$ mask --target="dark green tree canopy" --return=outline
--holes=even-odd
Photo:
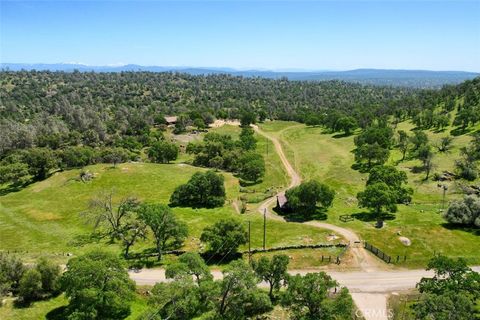
[[[282,285],[288,278],[287,268],[289,263],[289,257],[285,255],[275,255],[270,259],[266,258],[268,257],[263,256],[259,259],[253,263],[253,268],[256,274],[260,279],[269,283],[269,295],[271,300],[275,299],[274,298],[273,293],[275,291],[278,293]]]
[[[210,226],[206,227],[202,233],[200,239],[203,242],[207,243],[209,247],[209,251],[217,255],[225,256],[227,255],[236,253],[239,246],[247,243],[247,233],[243,224],[237,220],[229,219],[223,219]]]
[[[398,197],[397,193],[390,188],[386,183],[382,182],[377,182],[366,186],[365,190],[357,194],[357,198],[359,203],[359,206],[371,209],[377,218],[377,219],[381,220],[382,215],[386,211],[393,213],[397,211],[397,201]]]
[[[67,265],[67,270],[63,275],[61,279],[61,285],[69,302],[67,309],[67,319],[125,319],[130,313],[130,305],[135,289],[135,284],[130,278],[120,259],[113,254],[100,251],[95,251],[84,255],[70,259]]]
[[[220,284],[220,298],[217,304],[217,314],[223,319],[245,319],[268,312],[273,308],[270,300],[266,293],[257,288],[258,279],[249,265],[242,260],[234,260],[223,273],[223,279]]]
[[[170,204],[173,206],[187,206],[197,208],[205,207],[206,208],[211,208],[223,206],[226,198],[223,176],[212,171],[205,172],[196,172],[187,183],[176,188],[170,198]]]
[[[334,190],[328,186],[315,180],[311,180],[306,182],[302,182],[299,186],[287,190],[285,194],[287,199],[289,208],[300,212],[307,215],[311,215],[315,213],[318,204],[322,209],[326,209],[332,205],[335,194]]]
[[[240,134],[239,138],[240,138],[239,144],[241,148],[247,151],[250,150],[255,150],[257,141],[255,137],[254,136],[254,130],[250,127],[243,127]]]
[[[265,172],[265,162],[263,158],[260,154],[253,152],[247,152],[241,156],[238,162],[239,164],[239,175],[241,179],[248,181],[256,182],[264,176]]]
[[[154,236],[157,254],[158,254],[158,260],[160,260],[164,251],[171,249],[175,249],[180,248],[188,234],[187,226],[183,221],[179,221],[174,214],[169,206],[162,204],[142,204],[137,210],[139,218],[148,226]]]
[[[179,151],[178,146],[172,143],[165,141],[159,141],[153,143],[148,150],[147,154],[150,160],[154,162],[161,163],[168,163],[177,159]]]
[[[415,316],[420,319],[452,319],[457,320],[470,319],[474,319],[480,315],[477,306],[480,299],[480,274],[468,267],[466,261],[462,258],[455,260],[442,255],[437,255],[428,262],[427,270],[434,270],[434,276],[430,278],[422,278],[417,287],[421,293],[420,299],[413,307]]]
[[[188,252],[181,255],[177,263],[170,264],[166,269],[165,273],[167,278],[171,278],[176,279],[186,277],[190,277],[194,276],[198,284],[203,281],[212,280],[213,278],[208,267],[202,257],[197,253]]]
[[[376,166],[370,171],[368,179],[366,183],[367,186],[373,184],[382,182],[386,184],[392,191],[396,193],[397,197],[396,203],[400,204],[403,203],[409,203],[411,200],[411,195],[413,194],[413,190],[405,185],[409,184],[408,183],[407,174],[403,171],[399,170],[392,166]]]
[[[338,286],[337,282],[324,272],[317,273],[308,273],[304,276],[299,275],[291,276],[288,281],[288,286],[282,298],[282,304],[291,311],[294,319],[316,320],[319,319],[351,319],[353,314],[353,302],[346,288],[343,288],[338,295],[331,297],[329,293],[331,289]]]

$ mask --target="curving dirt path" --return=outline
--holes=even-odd
[[[383,270],[387,269],[386,265],[370,254],[361,246],[361,239],[356,233],[351,230],[327,223],[315,221],[310,221],[303,224],[333,231],[343,236],[351,244],[350,251],[352,255],[352,260],[350,261],[350,267],[359,269],[365,272],[373,272],[379,270]],[[285,155],[279,139],[262,131],[258,126],[253,125],[254,131],[270,140],[274,145],[276,151],[286,171],[290,178],[290,183],[287,189],[297,186],[301,183],[301,177],[295,170]],[[265,213],[268,218],[286,222],[284,218],[270,211],[270,209],[275,202],[278,195],[283,195],[286,190],[282,190],[274,196],[261,203],[258,210],[261,214]]]
[[[283,149],[279,141],[276,137],[270,135],[261,130],[257,125],[251,125],[257,133],[263,136],[268,139],[273,143],[275,150],[278,155],[290,178],[290,182],[287,188],[281,191],[275,195],[267,199],[261,203],[258,210],[261,214],[266,213],[268,218],[285,222],[285,219],[283,217],[271,212],[269,208],[274,204],[276,200],[278,195],[283,195],[285,192],[285,190],[297,186],[301,183],[301,178],[298,174],[294,169],[284,154]]]

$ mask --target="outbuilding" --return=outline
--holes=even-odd
[[[167,125],[175,125],[177,121],[177,116],[165,116],[164,118]]]
[[[288,209],[288,206],[287,199],[284,193],[281,193],[277,195],[277,204],[275,209],[282,211],[284,211]]]

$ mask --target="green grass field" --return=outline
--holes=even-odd
[[[480,264],[480,254],[478,250],[480,243],[480,237],[472,232],[464,230],[453,230],[446,227],[439,211],[442,205],[442,192],[435,181],[424,182],[424,173],[412,174],[410,168],[419,164],[418,160],[401,162],[398,166],[407,172],[409,183],[414,189],[413,203],[408,206],[401,205],[395,219],[386,222],[386,227],[380,230],[374,228],[374,221],[355,221],[344,223],[339,220],[339,215],[362,213],[366,211],[357,207],[356,194],[363,190],[367,176],[352,169],[351,166],[354,162],[354,154],[350,151],[354,149],[353,136],[336,138],[333,134],[325,134],[323,128],[309,127],[292,122],[268,122],[261,125],[262,129],[281,138],[286,155],[304,180],[315,179],[324,182],[333,187],[337,192],[333,207],[329,209],[327,222],[352,229],[359,233],[361,237],[393,256],[407,255],[407,262],[401,265],[412,267],[422,267],[434,253],[442,252],[451,256],[462,256],[468,258],[471,263]],[[459,157],[459,148],[465,145],[471,139],[466,135],[455,137],[452,150],[448,153],[436,155],[434,161],[437,167],[434,171],[453,170],[454,160]],[[462,196],[452,181],[446,197],[448,201]],[[412,246],[406,247],[398,239],[398,233],[412,240]],[[396,164],[401,157],[399,151],[393,151],[389,163]],[[430,140],[435,141],[447,133],[436,133],[429,131]],[[399,129],[409,130],[414,127],[408,123],[400,123]]]
[[[367,175],[351,169],[353,161],[353,136],[336,138],[331,134],[325,134],[322,128],[311,128],[297,123],[276,121],[262,124],[262,129],[281,138],[286,155],[305,179],[317,179],[334,187],[337,193],[333,207],[329,210],[327,222],[353,229],[365,239],[391,255],[408,255],[406,266],[415,267],[423,266],[434,253],[442,252],[454,256],[464,256],[474,263],[480,263],[478,249],[480,237],[472,232],[450,229],[446,227],[440,213],[442,194],[434,181],[424,182],[424,173],[414,174],[409,169],[418,164],[415,160],[401,162],[398,166],[407,172],[410,184],[415,190],[413,202],[410,206],[400,206],[395,219],[386,221],[386,227],[380,230],[373,227],[374,222],[357,220],[347,223],[339,222],[339,216],[343,214],[365,213],[357,207],[356,194],[363,189]],[[75,246],[73,242],[77,236],[87,234],[92,230],[79,215],[87,209],[89,199],[106,190],[115,190],[117,197],[132,195],[143,201],[167,203],[170,195],[176,186],[186,182],[194,172],[205,169],[193,167],[181,162],[189,160],[183,155],[176,163],[168,164],[134,163],[122,164],[113,169],[110,165],[96,165],[86,168],[96,175],[92,182],[84,183],[77,180],[79,169],[55,173],[47,180],[35,183],[20,191],[0,196],[0,250],[19,251],[24,258],[32,260],[41,255],[47,255],[63,262],[67,260],[63,253],[78,254],[99,246],[119,253],[119,247],[104,243]],[[256,211],[256,203],[249,204],[249,211],[243,215],[236,213],[232,203],[242,195],[238,179],[228,173],[224,173],[228,200],[224,207],[213,209],[174,208],[174,212],[183,220],[188,223],[190,235],[185,244],[186,250],[199,250],[199,237],[204,227],[222,218],[237,217],[246,224],[251,220],[253,248],[262,247],[263,219]],[[296,223],[283,223],[275,221],[267,221],[267,246],[306,243],[324,243],[329,232]],[[250,197],[262,197],[266,195],[265,189],[285,187],[288,179],[270,141],[267,157],[267,140],[260,136],[257,150],[266,156],[266,176],[262,182],[246,189],[256,189],[257,193],[246,193]],[[452,150],[448,153],[435,156],[435,161],[438,165],[435,171],[452,170],[454,159],[458,157],[459,148],[468,142],[469,136],[463,135],[455,138]],[[233,126],[225,126],[214,130],[237,137],[240,129]],[[452,182],[447,195],[447,201],[461,196]],[[406,248],[398,239],[398,233],[412,240],[412,246]],[[133,252],[152,246],[151,240],[134,246]],[[393,151],[390,162],[396,164],[400,157],[398,151]],[[413,125],[401,122],[399,129],[410,130]],[[446,134],[429,132],[432,141]],[[306,265],[318,265],[312,257]],[[294,262],[298,266],[306,263]]]
[[[109,165],[96,165],[86,168],[96,175],[92,181],[84,183],[77,180],[79,169],[56,173],[46,180],[33,184],[18,192],[10,193],[0,197],[0,250],[21,251],[22,258],[33,259],[41,255],[48,255],[62,261],[68,259],[61,254],[67,252],[78,254],[99,246],[119,252],[117,245],[109,245],[105,243],[85,245],[81,247],[71,245],[76,236],[88,234],[91,230],[79,214],[87,209],[89,199],[105,190],[115,190],[117,197],[132,195],[143,201],[168,203],[169,198],[175,187],[187,181],[193,173],[202,169],[180,163],[170,164],[126,163],[113,168]],[[263,218],[255,211],[242,215],[236,213],[231,203],[239,194],[238,180],[230,174],[224,172],[228,200],[224,207],[213,209],[173,208],[179,218],[187,222],[189,229],[189,236],[185,245],[186,249],[198,250],[199,244],[199,237],[204,227],[224,218],[236,217],[246,224],[251,220],[252,248],[261,247],[263,239]],[[328,232],[296,224],[288,224],[275,221],[267,221],[267,246],[277,246],[289,244],[312,243],[325,243]],[[154,245],[150,240],[134,247],[133,251]]]

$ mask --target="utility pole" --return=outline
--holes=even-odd
[[[445,208],[446,192],[448,190],[448,186],[444,184],[439,184],[437,185],[440,189],[441,187],[443,191],[442,202],[442,211]]]
[[[249,264],[251,264],[251,223],[252,222],[248,221],[248,246],[249,260]]]
[[[264,222],[263,235],[263,249],[265,252],[266,246],[266,208],[264,208],[264,220],[263,218]]]
[[[446,208],[445,207],[445,204],[446,190],[449,188],[445,185],[443,185],[443,194],[442,205],[442,209]]]
[[[266,141],[266,155],[268,158],[268,151],[269,139],[265,137]]]

